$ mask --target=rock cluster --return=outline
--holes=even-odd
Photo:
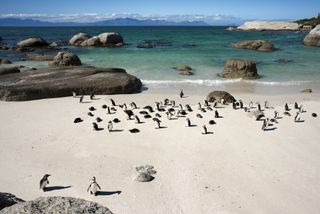
[[[16,196],[10,193],[8,193],[0,192],[0,210],[5,209],[3,208],[9,207],[15,204],[22,202],[23,202],[25,201],[21,199],[16,197]]]
[[[234,46],[232,47],[243,49],[248,49],[260,51],[264,52],[268,52],[275,51],[276,49],[273,44],[269,41],[261,40],[248,40],[246,41],[242,41],[232,45]]]
[[[32,71],[3,75],[0,76],[0,100],[7,101],[22,101],[47,98],[61,97],[70,96],[72,91],[76,92],[77,94],[88,95],[93,93],[98,94],[125,94],[139,92],[142,86],[141,80],[131,75],[127,74],[124,69],[112,68],[101,68],[78,66],[71,66],[67,67],[63,66],[53,66],[51,67]]]
[[[77,55],[73,54],[74,53],[59,51],[56,56],[53,57],[53,61],[50,63],[48,64],[51,66],[80,66],[82,64],[81,61]]]
[[[310,46],[320,47],[320,25],[318,25],[313,29],[309,32],[309,33],[304,39],[304,41],[303,41],[305,45]]]
[[[123,37],[118,33],[112,32],[108,32],[102,33],[97,36],[95,36],[91,37],[90,35],[86,33],[80,32],[75,35],[69,40],[69,44],[72,45],[82,47],[119,47],[123,46],[124,42]]]
[[[61,213],[76,214],[80,213],[95,214],[112,214],[112,212],[107,208],[97,203],[88,201],[82,199],[67,197],[61,197],[55,196],[57,197],[41,197],[36,200],[18,203],[12,206],[5,208],[0,212],[3,214],[8,214],[17,213],[32,214],[55,213]]]
[[[257,72],[256,63],[253,62],[253,61],[245,59],[229,59],[225,64],[223,72],[219,74],[220,77],[227,78],[233,78],[252,79],[256,79],[260,78],[260,77]]]
[[[154,176],[152,175],[156,174],[156,171],[155,171],[153,166],[149,165],[144,165],[146,166],[140,166],[136,167],[136,171],[137,175],[134,178],[135,181],[140,182],[149,182],[153,180],[154,178]]]
[[[221,103],[222,101],[227,104],[230,103],[232,103],[236,101],[236,100],[232,95],[225,91],[213,91],[209,93],[206,99],[209,102],[216,102],[214,101]]]

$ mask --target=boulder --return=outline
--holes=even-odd
[[[247,22],[246,22],[242,25],[236,28],[237,30],[252,31],[297,31],[301,28],[300,27],[298,23],[290,22],[284,22],[264,21],[249,21]]]
[[[20,72],[19,68],[15,67],[0,67],[0,76],[3,75],[7,74],[20,73]]]
[[[59,47],[60,46],[58,42],[52,42],[51,44],[50,42],[49,48],[54,49]]]
[[[79,59],[77,55],[73,54],[74,53],[59,51],[56,56],[54,56],[53,60],[54,61],[49,64],[51,66],[80,66],[82,64],[80,59]]]
[[[28,60],[37,61],[52,61],[54,58],[54,56],[45,54],[31,53],[30,53],[26,55],[26,57]]]
[[[21,199],[16,197],[16,196],[10,193],[6,193],[0,192],[0,210],[5,209],[3,208],[9,207],[15,204],[22,202],[23,202],[25,201]]]
[[[173,68],[179,71],[179,74],[184,75],[191,75],[195,74],[192,72],[193,70],[192,68],[186,65],[183,65],[181,66]]]
[[[101,33],[98,37],[102,45],[102,46],[111,47],[119,47],[123,45],[124,41],[123,42],[123,38],[120,34],[113,32],[104,32],[106,33]]]
[[[11,61],[7,60],[9,59],[0,58],[0,64],[11,64]]]
[[[18,213],[29,214],[58,213],[79,214],[77,213],[100,214],[112,214],[112,212],[107,208],[97,203],[88,201],[81,199],[69,197],[62,197],[57,196],[53,197],[41,197],[34,200],[20,203],[14,205],[1,210],[1,214],[7,214]]]
[[[76,34],[69,40],[69,44],[72,45],[76,46],[80,46],[82,42],[92,37],[89,34],[81,32],[80,32]]]
[[[156,171],[155,171],[153,166],[149,165],[144,165],[146,166],[140,166],[136,167],[136,171],[137,173],[135,177],[134,176],[134,181],[141,182],[149,182],[153,180],[154,178],[154,176],[152,175],[156,174]]]
[[[89,47],[100,46],[102,45],[100,41],[99,37],[95,36],[93,37],[88,39],[82,42],[80,46],[85,47]]]
[[[268,52],[275,51],[276,49],[273,44],[269,41],[261,40],[248,40],[246,41],[242,41],[232,45],[234,46],[232,47],[243,49],[248,49],[260,51],[264,52]]]
[[[39,99],[61,97],[70,96],[73,90],[76,94],[89,95],[93,93],[106,95],[109,94],[126,94],[140,92],[142,85],[140,79],[126,73],[125,69],[113,68],[100,68],[80,66],[60,66],[54,67],[45,68],[33,71],[23,72],[15,74],[5,75],[0,76],[0,100],[7,101],[22,101]]]
[[[309,33],[304,39],[304,41],[303,41],[306,46],[309,46],[320,47],[320,25],[318,25],[313,29],[309,32]]]
[[[225,78],[233,78],[252,79],[256,79],[260,78],[260,77],[257,72],[256,63],[252,62],[254,61],[243,59],[230,59],[225,63],[224,70],[219,76]]]
[[[18,48],[40,48],[47,47],[48,45],[48,43],[43,39],[38,37],[34,37],[32,38],[28,38],[17,43]]]
[[[209,102],[213,102],[217,101],[217,102],[221,103],[222,99],[226,104],[235,102],[236,100],[232,95],[225,91],[211,91],[213,92],[209,93],[206,99]]]

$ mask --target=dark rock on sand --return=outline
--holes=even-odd
[[[53,60],[54,61],[49,64],[51,66],[80,66],[82,64],[80,59],[79,59],[77,55],[73,54],[74,53],[59,51],[56,56],[54,56]]]
[[[234,48],[247,49],[255,50],[264,52],[268,52],[275,51],[276,49],[273,44],[269,41],[263,40],[248,40],[246,41],[242,41],[235,44],[233,44],[233,46]]]
[[[304,41],[303,41],[306,46],[311,46],[320,47],[320,25],[318,25],[313,29],[309,32],[309,33],[304,39]]]
[[[192,68],[186,65],[181,65],[183,66],[175,67],[173,68],[179,71],[179,74],[184,75],[191,75],[195,74],[192,72],[193,70]]]
[[[19,73],[20,73],[20,72],[19,68],[15,67],[1,67],[0,70],[0,75],[10,74]]]
[[[260,77],[257,72],[256,63],[252,62],[254,61],[243,59],[230,59],[225,63],[224,70],[219,76],[225,78],[233,78],[252,79],[256,79],[260,78]]]
[[[300,92],[302,93],[312,93],[312,89],[305,89]]]
[[[5,209],[3,208],[9,207],[15,204],[20,203],[25,201],[21,199],[16,197],[16,196],[10,193],[6,193],[0,192],[0,210]]]
[[[1,213],[6,214],[18,213],[31,214],[55,213],[61,213],[76,214],[80,213],[97,214],[112,214],[112,212],[107,208],[97,203],[88,201],[82,199],[67,197],[61,197],[55,196],[57,197],[41,197],[32,201],[30,201],[19,203],[1,210]]]
[[[46,54],[32,53],[28,53],[26,56],[26,57],[28,60],[37,61],[52,61],[54,58],[54,56]]]
[[[210,93],[209,93],[206,99],[209,102],[216,102],[214,101],[221,102],[223,99],[226,104],[228,103],[232,103],[236,101],[236,100],[232,95],[225,91],[214,91]]]
[[[76,34],[69,40],[69,43],[70,45],[79,46],[81,45],[81,43],[90,38],[92,37],[89,34],[81,32],[80,32]]]
[[[57,67],[51,67],[32,71],[0,76],[0,100],[9,101],[22,101],[47,98],[71,96],[72,92],[80,95],[101,94],[123,94],[134,93],[140,91],[142,86],[140,79],[126,73],[125,69],[109,68],[98,68],[92,67],[72,66],[66,67],[61,66]]]
[[[9,59],[0,58],[0,64],[11,64],[11,61],[7,60]]]
[[[48,43],[43,39],[39,37],[31,37],[33,38],[28,38],[17,43],[17,47],[20,48],[40,48],[47,47],[48,45]]]
[[[157,39],[153,40],[145,40],[137,45],[137,48],[152,48],[164,46],[172,46],[172,43],[170,41],[163,39]]]

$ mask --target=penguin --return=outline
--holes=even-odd
[[[213,106],[215,109],[217,106],[218,102],[216,101],[214,101]]]
[[[195,116],[201,119],[204,117],[200,114],[198,114]]]
[[[243,109],[243,104],[242,100],[239,100],[239,103],[240,109]]]
[[[176,105],[175,100],[173,100],[171,101],[172,107],[173,107],[177,106],[175,105],[175,103]]]
[[[186,118],[186,127],[191,127],[191,122],[189,118]]]
[[[93,106],[89,108],[89,111],[95,111],[96,110]]]
[[[111,112],[110,107],[107,107],[107,114],[111,114]]]
[[[148,119],[152,118],[152,116],[148,114],[144,115],[145,120],[146,119]]]
[[[135,102],[131,102],[130,105],[133,109],[137,109],[137,106]]]
[[[215,112],[215,118],[220,118],[220,116],[217,110]]]
[[[213,120],[210,120],[209,123],[211,125],[215,125],[217,123]]]
[[[207,107],[209,106],[209,102],[206,100],[204,100],[204,106]]]
[[[161,128],[161,124],[160,126],[161,120],[158,118],[153,118],[153,122],[154,120],[157,124],[156,130],[157,128],[160,129]]]
[[[300,122],[301,121],[300,118],[300,114],[301,113],[297,112],[295,117],[294,118],[294,122]]]
[[[141,131],[139,129],[135,128],[131,129],[128,131],[131,133],[139,133]]]
[[[257,115],[256,120],[257,121],[261,120],[264,116],[265,118],[265,115],[261,113],[262,114]]]
[[[117,110],[115,107],[111,107],[110,110],[114,111],[118,111]]]
[[[202,108],[200,101],[198,104],[198,110],[201,110]]]
[[[221,104],[225,105],[226,104],[224,99],[221,99],[220,102]]]
[[[163,112],[165,111],[165,109],[160,107],[160,103],[158,102],[156,102],[156,106],[158,111]]]
[[[201,112],[206,113],[206,111],[203,107],[201,110]]]
[[[97,117],[96,120],[98,123],[102,122],[103,120],[99,117]]]
[[[288,104],[286,102],[285,107],[285,111],[290,111]]]
[[[75,118],[74,121],[74,123],[79,123],[84,121],[80,118]]]
[[[125,102],[123,105],[119,105],[119,107],[125,109],[123,110],[127,110],[127,106]]]
[[[183,110],[183,108],[182,104],[179,104],[180,110]]]
[[[112,106],[116,106],[116,103],[115,102],[112,98],[110,99]]]
[[[268,101],[265,101],[264,104],[265,109],[269,109],[270,108],[269,103]]]
[[[207,128],[204,124],[202,127],[202,133],[203,135],[208,134]]]
[[[209,106],[207,106],[207,110],[212,111],[214,110]]]
[[[143,107],[143,109],[146,109],[151,113],[155,112],[154,111],[152,107],[148,105],[148,106]]]
[[[263,132],[264,131],[268,128],[269,124],[269,118],[265,118],[267,119],[264,119],[262,127]]]
[[[124,111],[127,115],[128,116],[128,120],[129,120],[133,119],[130,117],[134,116],[134,115],[133,111],[129,110],[124,110]]]
[[[171,120],[173,115],[170,111],[167,111],[166,113],[168,121],[169,120]]]
[[[76,92],[72,91],[72,94],[73,98],[76,98],[77,94],[76,96]]]
[[[290,113],[286,111],[287,112],[282,113],[285,115],[290,116],[292,115]]]
[[[236,102],[233,102],[232,105],[233,109],[236,110],[237,109]]]
[[[192,112],[193,111],[190,105],[186,104],[188,105],[185,105],[185,106],[187,110],[187,111]]]
[[[113,128],[113,124],[111,120],[110,122],[109,120],[108,125],[107,127],[109,132],[112,132]]]
[[[117,123],[121,122],[118,118],[114,118],[112,121],[115,123]]]
[[[274,119],[278,119],[279,113],[276,111],[274,111]]]
[[[88,112],[87,115],[93,117],[95,115],[91,112]]]
[[[48,177],[52,175],[47,174],[46,173],[40,181],[40,189],[44,191],[46,190],[46,185],[50,184],[49,183]]]
[[[300,113],[306,112],[303,110],[303,105],[301,104],[298,108]]]
[[[315,118],[316,116],[317,118],[317,114],[316,113],[312,113],[311,116]]]
[[[165,106],[169,105],[169,99],[166,98],[164,101],[164,105],[167,105]]]
[[[93,123],[93,128],[95,131],[99,131],[100,129],[97,124],[98,123],[93,122],[92,125]]]
[[[94,93],[92,92],[90,95],[90,100],[93,100],[95,97]]]
[[[140,111],[139,113],[145,115],[149,113],[146,111]]]
[[[294,108],[297,109],[299,109],[298,103],[296,101],[294,104]]]
[[[80,96],[79,102],[82,103],[83,102],[84,96]]]
[[[108,107],[108,106],[104,104],[103,106],[102,104],[102,109],[107,109]]]
[[[137,115],[133,116],[135,117],[136,124],[140,124],[141,122],[138,116]]]
[[[90,190],[90,194],[96,196],[98,192],[98,189],[101,190],[101,188],[96,181],[96,179],[95,177],[92,178],[92,182],[89,186],[87,190],[88,193]]]
[[[180,98],[183,98],[184,96],[184,94],[182,90],[181,89],[179,96],[180,94]]]
[[[251,100],[249,104],[249,108],[250,110],[253,106],[253,102]]]
[[[159,118],[163,117],[158,113],[156,113],[155,116]]]
[[[261,107],[260,103],[257,103],[258,109],[260,111],[261,111]]]

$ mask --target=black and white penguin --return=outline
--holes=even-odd
[[[200,114],[198,114],[195,116],[201,119],[204,117]]]
[[[120,123],[121,122],[118,118],[114,118],[112,121],[115,123]]]
[[[156,102],[156,107],[158,111],[163,112],[165,111],[165,109],[160,107],[160,103],[158,102]]]
[[[175,107],[176,105],[176,104],[175,100],[171,100],[172,107]]]
[[[285,107],[285,111],[290,111],[288,104],[286,102]]]
[[[165,106],[169,105],[169,99],[165,98],[167,99],[164,99],[164,104]]]
[[[215,125],[217,123],[213,120],[210,120],[209,123],[209,125]]]
[[[103,120],[99,117],[97,117],[96,120],[98,123],[102,122]]]
[[[206,100],[204,100],[204,106],[207,107],[209,106],[209,102]]]
[[[260,103],[257,103],[258,109],[260,111],[261,111],[261,107]]]
[[[93,100],[95,97],[94,93],[92,92],[90,95],[90,99]]]
[[[207,128],[204,124],[202,127],[202,133],[203,135],[208,134]]]
[[[104,104],[103,106],[102,104],[102,109],[107,109],[108,106]]]
[[[111,114],[111,112],[110,107],[107,107],[107,114]]]
[[[157,128],[160,129],[161,127],[161,120],[158,118],[153,118],[153,122],[154,120],[157,124],[156,130]]]
[[[77,94],[76,96],[76,92],[72,91],[72,94],[73,98],[76,98]]]
[[[181,89],[179,96],[180,94],[180,98],[183,98],[184,97],[184,93]]]
[[[185,106],[187,110],[187,111],[192,112],[193,111],[190,105],[186,104]]]
[[[287,116],[291,116],[291,114],[290,113],[286,111],[287,112],[282,113]]]
[[[186,127],[191,127],[191,122],[189,118],[186,118]]]
[[[84,96],[80,96],[79,101],[81,104],[83,102]]]
[[[87,192],[90,192],[90,194],[96,196],[98,192],[98,190],[101,190],[101,188],[97,182],[96,183],[96,178],[94,177],[93,176],[92,181],[87,190]]]
[[[136,123],[136,124],[140,124],[141,122],[138,116],[136,115],[134,115]]]
[[[131,129],[128,131],[131,133],[139,133],[141,131],[139,129],[135,128]]]
[[[124,110],[124,111],[127,115],[128,116],[128,120],[129,120],[133,119],[130,117],[134,116],[134,114],[132,110]]]
[[[243,104],[242,100],[239,100],[239,105],[240,109],[243,109]]]
[[[88,112],[87,115],[91,117],[95,116],[94,115],[92,112]]]
[[[113,130],[113,125],[112,121],[109,121],[108,124],[107,128],[109,132],[112,132]]]
[[[298,103],[296,101],[294,104],[294,108],[297,109],[299,109]]]
[[[116,103],[115,102],[112,98],[110,99],[112,106],[116,106]]]
[[[159,118],[163,117],[158,113],[156,113],[155,116]]]
[[[166,113],[168,121],[169,120],[171,120],[173,115],[170,111],[167,111]]]
[[[92,105],[89,109],[89,111],[95,111],[96,110]]]
[[[236,102],[233,102],[232,105],[233,109],[236,110],[237,108]]]
[[[79,118],[75,118],[74,121],[74,123],[79,123],[84,121],[82,119],[78,117]]]
[[[46,190],[46,187],[49,183],[48,177],[52,175],[47,174],[46,173],[40,181],[40,189],[44,191]]]
[[[276,111],[274,111],[274,119],[278,119],[279,115],[280,114]]]
[[[250,110],[253,106],[253,102],[251,100],[249,104],[249,108]]]
[[[219,112],[216,110],[215,111],[215,118],[220,118]]]
[[[99,131],[103,129],[99,128],[97,123],[93,122],[92,125],[93,123],[93,128],[95,131]]]
[[[143,108],[143,109],[147,109],[150,113],[153,113],[154,112],[153,108],[149,105],[144,107]]]

